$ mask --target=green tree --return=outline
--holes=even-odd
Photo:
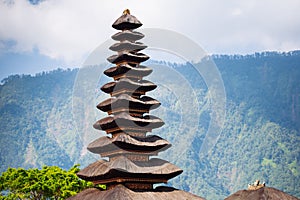
[[[78,178],[76,174],[79,170],[78,165],[74,165],[71,169],[67,171],[60,168],[56,166],[44,166],[41,170],[34,168],[26,170],[22,168],[7,168],[9,169],[1,174],[0,181],[0,188],[1,192],[0,196],[0,200],[4,199],[9,200],[14,199],[30,199],[39,200],[52,199],[56,200],[60,199],[64,199],[76,194],[84,189],[92,186],[93,184],[91,182],[87,182]]]

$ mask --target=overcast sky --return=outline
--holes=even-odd
[[[110,26],[122,13],[124,9],[129,8],[132,15],[136,16],[143,24],[143,28],[164,28],[183,34],[199,44],[204,50],[211,54],[249,54],[264,51],[289,51],[300,49],[300,0],[184,0],[94,0],[46,0],[34,5],[26,0],[0,0],[0,79],[14,73],[33,73],[53,69],[58,67],[79,66],[92,51],[117,31]]]

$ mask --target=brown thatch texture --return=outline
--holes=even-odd
[[[160,118],[150,115],[143,116],[142,118],[134,117],[125,112],[122,112],[122,113],[104,118],[98,121],[93,125],[95,129],[103,130],[105,131],[107,130],[120,128],[120,129],[124,130],[127,128],[134,129],[138,129],[136,130],[142,129],[151,130],[155,128],[158,128],[164,125],[164,123]]]
[[[105,92],[106,93],[110,93],[115,92],[119,90],[124,90],[141,91],[145,92],[149,91],[154,90],[157,86],[153,83],[149,81],[145,80],[138,81],[138,82],[131,80],[127,78],[123,78],[116,82],[111,82],[107,83],[101,87],[101,90]]]
[[[130,41],[134,41],[142,39],[144,36],[145,35],[139,32],[127,30],[123,30],[125,31],[119,32],[117,33],[112,36],[111,38],[118,41],[128,40]]]
[[[118,30],[128,30],[135,29],[141,26],[142,26],[142,24],[135,16],[128,14],[124,14],[116,20],[113,24],[112,27]]]
[[[100,191],[100,190],[94,188],[90,189],[87,189],[76,195],[72,197],[68,198],[68,200],[206,200],[203,198],[184,191],[168,187],[160,187],[152,191],[139,192],[133,191],[129,189],[122,185],[118,185],[112,189],[104,191]]]
[[[140,42],[132,42],[128,40],[124,40],[124,41],[117,43],[116,43],[109,47],[110,50],[119,52],[120,51],[125,51],[132,52],[132,51],[136,52],[144,49],[148,47],[147,46]]]
[[[292,196],[274,188],[266,187],[264,187],[257,190],[241,190],[231,195],[224,200],[298,200],[298,198]]]
[[[138,67],[136,66],[132,66],[128,64],[120,64],[122,65],[112,67],[104,71],[104,74],[110,77],[119,76],[125,74],[135,76],[143,77],[149,75],[153,70],[150,68],[145,66],[139,65]]]
[[[144,138],[130,136],[130,135],[124,133],[120,133],[113,137],[114,138],[106,137],[102,137],[94,141],[88,145],[88,150],[94,153],[100,154],[104,152],[110,151],[114,151],[119,148],[129,151],[134,152],[138,151],[145,152],[152,151],[156,151],[163,148],[167,149],[163,147],[170,146],[169,142],[159,137],[154,135],[150,135]]]
[[[114,64],[122,63],[123,62],[136,63],[140,63],[145,61],[149,59],[149,56],[146,55],[142,53],[134,53],[124,52],[122,53],[117,55],[113,55],[107,58],[108,61]]]
[[[127,94],[121,94],[120,96],[107,99],[97,105],[97,108],[105,112],[108,112],[121,109],[129,111],[133,109],[144,110],[148,111],[151,109],[155,109],[160,106],[160,102],[150,97],[146,96],[144,96],[138,99],[134,98]]]
[[[125,178],[129,180],[130,178],[137,179],[135,178],[144,179],[162,179],[167,180],[172,178],[182,173],[182,170],[176,166],[166,161],[157,158],[153,158],[146,162],[133,162],[124,156],[120,156],[119,158],[111,161],[100,160],[93,163],[88,166],[77,173],[78,177],[79,177],[85,180],[95,181],[96,180],[104,180],[114,179],[118,178],[119,179]]]

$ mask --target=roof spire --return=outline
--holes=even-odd
[[[130,14],[130,10],[128,9],[126,9],[123,11],[123,15]]]

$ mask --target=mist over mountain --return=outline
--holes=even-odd
[[[211,101],[211,89],[207,87],[206,83],[193,69],[192,64],[174,64],[161,61],[153,63],[161,65],[168,65],[172,70],[176,70],[184,79],[188,81],[199,106],[199,123],[196,130],[191,129],[181,124],[183,116],[189,116],[182,107],[183,103],[179,101],[177,96],[165,87],[158,85],[158,90],[148,95],[158,99],[162,104],[160,108],[152,112],[157,116],[163,119],[167,125],[154,132],[171,142],[173,146],[159,156],[175,164],[184,170],[183,174],[169,182],[173,186],[199,195],[209,199],[223,199],[238,190],[245,189],[247,184],[259,179],[268,185],[300,198],[300,64],[300,50],[287,53],[266,52],[243,56],[239,55],[216,55],[212,57],[221,75],[226,93],[226,109],[225,122],[216,142],[206,156],[201,157],[199,152],[213,116]],[[49,72],[43,72],[34,76],[28,75],[14,75],[2,80],[0,87],[0,160],[1,164],[0,171],[4,171],[9,167],[40,167],[44,165],[55,165],[65,168],[69,168],[75,163],[79,163],[83,167],[101,157],[89,153],[86,149],[87,145],[104,133],[94,130],[92,124],[106,114],[96,109],[96,105],[101,101],[107,98],[99,89],[101,84],[112,80],[105,77],[99,77],[99,83],[90,87],[91,74],[97,77],[98,70],[97,66],[91,66],[84,79],[80,79],[79,72],[84,75],[85,69],[64,70],[60,69]],[[84,86],[89,89],[83,91],[78,89]],[[192,94],[186,97],[187,102],[192,98]],[[187,135],[192,136],[187,140],[183,139]],[[151,75],[145,79],[152,81]],[[192,107],[187,110],[196,109]]]

